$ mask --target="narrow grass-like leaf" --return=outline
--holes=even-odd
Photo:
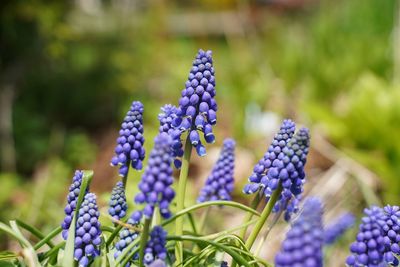
[[[43,246],[44,244],[48,244],[52,238],[53,238],[61,232],[62,230],[61,226],[58,227],[52,231],[46,236],[37,243],[34,245],[34,249],[37,250]]]
[[[22,221],[17,219],[16,221],[18,225],[26,230],[36,237],[40,240],[45,238],[44,234],[39,230],[36,227],[29,225]],[[49,240],[48,239],[47,243],[51,249],[55,245]]]
[[[18,258],[18,255],[13,252],[9,251],[3,251],[1,252],[0,253],[0,261],[3,260],[10,260]],[[2,266],[1,263],[0,266]]]
[[[261,216],[260,215],[257,211],[242,204],[237,202],[231,201],[209,201],[201,203],[200,203],[187,208],[177,213],[173,216],[162,223],[162,227],[174,221],[179,217],[191,212],[195,210],[211,206],[228,206],[243,210],[244,211],[249,212],[257,216]]]
[[[33,267],[39,267],[41,266],[38,259],[37,255],[33,247],[30,243],[23,235],[17,225],[16,221],[10,221],[10,224],[11,228],[15,234],[15,235],[19,236],[18,240],[19,240],[22,247],[23,247],[22,254],[23,255],[28,266]]]
[[[205,243],[215,247],[220,250],[222,250],[228,254],[237,262],[242,266],[249,267],[251,266],[240,254],[233,250],[229,247],[223,244],[216,242],[208,240],[203,240],[203,239],[199,237],[189,236],[169,236],[168,235],[167,240],[191,241],[195,243]]]
[[[70,267],[74,266],[74,248],[75,234],[76,222],[80,207],[84,198],[86,190],[93,176],[93,171],[89,170],[84,170],[83,173],[82,181],[79,194],[74,213],[70,227],[68,231],[68,237],[66,243],[63,260],[62,265],[64,267]]]

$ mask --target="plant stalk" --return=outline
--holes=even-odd
[[[191,155],[192,146],[190,142],[189,136],[188,136],[185,143],[184,155],[183,156],[181,169],[179,179],[178,189],[177,196],[177,213],[184,209],[184,205],[186,189],[190,159]],[[176,259],[175,265],[177,266],[183,262],[183,245],[182,241],[177,240],[175,253]],[[176,220],[176,236],[181,236],[183,233],[183,217],[178,217]]]
[[[257,192],[256,196],[254,198],[251,203],[250,207],[255,210],[256,210],[259,204],[261,199],[261,194],[263,193]],[[243,224],[245,224],[251,220],[253,216],[253,214],[248,212],[243,222]],[[240,231],[239,236],[240,237],[243,239],[244,239],[248,228],[247,226]]]
[[[249,249],[250,250],[256,239],[261,230],[269,216],[278,198],[282,191],[282,186],[280,183],[279,186],[273,193],[267,204],[264,208],[259,219],[251,233],[245,244],[248,250]]]
[[[141,235],[139,251],[139,266],[142,267],[144,266],[143,260],[144,256],[144,253],[147,242],[149,235],[150,226],[152,219],[153,218],[146,218],[144,224],[143,230]]]
[[[122,177],[122,180],[124,189],[126,189],[127,179],[128,179],[129,171],[130,167],[128,163],[128,171],[125,176]]]

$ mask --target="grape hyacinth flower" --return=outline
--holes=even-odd
[[[167,232],[160,226],[155,226],[152,230],[150,234],[150,239],[147,243],[145,250],[144,258],[144,262],[147,266],[148,265],[152,264],[155,260],[159,259],[160,260],[165,260],[167,255],[166,244],[166,240]]]
[[[82,181],[83,177],[83,172],[78,170],[77,170],[74,175],[72,183],[69,188],[69,193],[67,197],[67,204],[64,210],[66,215],[61,225],[62,229],[63,229],[62,234],[64,240],[66,240],[68,235],[68,230],[71,224],[73,216],[74,211],[75,211]],[[87,193],[88,189],[86,189]]]
[[[135,240],[139,237],[139,232],[136,231],[132,228],[136,225],[139,224],[140,219],[141,215],[136,212],[134,212],[128,220],[127,224],[133,227],[131,228],[125,227],[119,232],[119,240],[116,244],[115,246],[116,250],[114,254],[114,258],[117,259],[122,252]],[[132,259],[132,260],[136,260],[139,258],[138,253],[135,253]],[[124,267],[129,267],[130,263],[128,261],[128,264]],[[137,248],[137,244],[133,249]]]
[[[323,247],[323,228],[322,219],[323,209],[320,200],[316,198],[309,198],[305,201],[303,209],[298,217],[293,223],[282,244],[280,252],[278,252],[275,258],[275,267],[285,267],[306,266],[319,267],[323,266],[323,255],[322,251]]]
[[[112,191],[110,200],[109,205],[109,209],[108,211],[110,216],[111,216],[116,220],[120,220],[125,217],[127,209],[127,204],[126,200],[125,191],[123,184],[120,180],[115,186]]]
[[[364,210],[365,215],[362,220],[356,239],[350,246],[350,250],[352,254],[347,258],[346,263],[349,266],[355,267],[362,266],[385,266],[384,261],[385,244],[383,234],[382,227],[384,215],[383,210],[378,207],[374,206]]]
[[[324,232],[325,244],[332,244],[337,240],[350,228],[355,224],[355,216],[350,213],[345,213],[338,218],[331,224],[327,226]]]
[[[178,118],[177,114],[178,108],[170,104],[166,104],[161,109],[162,113],[159,114],[158,117],[160,124],[159,131],[160,133],[164,132],[170,134],[171,138],[179,136],[179,138],[174,138],[172,145],[172,152],[174,159],[174,163],[175,167],[179,169],[181,165],[180,159],[184,154],[182,142],[180,139],[181,131],[178,129],[173,127],[174,120]]]
[[[75,245],[74,258],[78,262],[80,267],[84,267],[88,266],[90,261],[96,257],[100,255],[101,233],[100,224],[98,220],[100,213],[99,213],[96,201],[96,195],[92,193],[87,193],[81,206],[79,210],[79,216],[77,220],[76,227]]]
[[[234,183],[234,160],[235,140],[228,138],[224,140],[222,149],[219,157],[210,175],[207,179],[205,184],[201,191],[199,196],[197,200],[199,203],[207,201],[220,200],[231,200],[231,192],[233,191]]]
[[[289,119],[285,119],[281,125],[279,132],[275,135],[273,140],[267,151],[264,156],[254,167],[253,172],[249,178],[249,183],[244,186],[243,192],[246,194],[252,194],[260,190],[262,191],[268,185],[268,181],[267,172],[272,166],[273,161],[278,158],[284,148],[286,147],[287,143],[293,135],[295,131],[295,123]]]
[[[204,51],[200,49],[194,61],[187,80],[185,84],[185,88],[182,91],[177,114],[177,118],[173,122],[173,127],[179,130],[173,134],[174,145],[178,146],[178,141],[182,145],[181,136],[184,132],[188,132],[190,142],[196,149],[198,155],[203,157],[206,153],[206,150],[200,139],[200,132],[202,132],[204,138],[207,143],[212,143],[215,141],[215,137],[212,131],[212,126],[216,124],[216,118],[217,104],[215,100],[216,91],[215,90],[215,81],[212,54],[212,51]]]
[[[383,220],[381,225],[383,230],[383,234],[384,236],[383,240],[385,248],[384,258],[385,262],[393,266],[399,266],[399,261],[397,257],[400,256],[400,207],[398,206],[392,206],[388,205],[383,208],[384,215]]]
[[[169,207],[171,202],[175,196],[175,193],[171,186],[173,182],[172,169],[171,165],[172,161],[171,143],[171,139],[169,135],[165,133],[161,133],[155,138],[154,147],[149,158],[147,166],[138,187],[140,191],[135,197],[135,202],[138,204],[146,204],[143,210],[143,215],[147,218],[151,218],[153,214],[155,206],[158,206],[160,210],[160,214],[165,218],[169,218],[171,214]]]
[[[111,161],[111,165],[115,166],[119,165],[119,175],[123,177],[127,176],[130,164],[136,170],[142,170],[142,162],[145,156],[145,151],[143,146],[144,142],[143,131],[143,104],[138,101],[134,101],[132,104],[130,109],[127,113],[121,126],[121,130],[119,132],[119,136],[117,139],[117,145],[115,149],[115,155]]]

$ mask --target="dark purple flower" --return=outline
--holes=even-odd
[[[173,123],[174,128],[179,130],[173,136],[174,142],[179,141],[182,145],[181,136],[183,132],[188,132],[190,141],[197,151],[198,155],[203,156],[207,153],[200,139],[200,135],[202,135],[207,143],[212,143],[215,141],[215,137],[212,131],[212,125],[216,125],[216,118],[217,104],[215,100],[215,81],[212,54],[212,51],[207,51],[199,50],[189,74],[188,79],[182,92],[177,113],[177,117]]]
[[[259,191],[259,190],[263,191],[268,185],[268,179],[267,174],[268,170],[272,167],[272,163],[281,155],[283,150],[286,146],[288,142],[293,135],[295,131],[295,123],[289,119],[285,119],[281,125],[279,132],[275,136],[272,142],[264,156],[254,167],[253,172],[249,178],[249,183],[244,186],[243,192],[247,194],[252,194]]]
[[[171,214],[169,208],[170,204],[174,197],[175,193],[171,186],[173,182],[172,169],[171,165],[172,161],[171,143],[171,139],[169,135],[165,133],[161,133],[155,138],[154,147],[149,158],[147,166],[138,187],[140,191],[135,197],[135,202],[139,204],[146,204],[143,210],[143,213],[146,218],[151,218],[153,214],[155,206],[158,206],[161,214],[164,218],[168,218]]]
[[[282,244],[280,252],[279,251],[275,258],[275,267],[293,267],[302,266],[319,267],[323,266],[323,228],[322,219],[323,209],[320,200],[316,198],[309,198],[305,201],[303,209],[298,217],[292,223],[291,228],[287,234],[285,239]]]
[[[332,244],[337,240],[350,228],[355,224],[355,216],[350,213],[345,213],[338,218],[332,223],[330,225],[326,226],[324,233],[325,241],[326,244]]]
[[[62,234],[62,235],[65,241],[66,240],[68,235],[68,230],[71,224],[73,218],[73,214],[76,208],[78,198],[82,181],[83,177],[83,172],[78,170],[77,170],[74,175],[72,183],[69,188],[69,192],[67,198],[67,204],[64,210],[66,215],[61,225],[62,229],[63,229]],[[88,189],[86,189],[86,194],[88,191]]]
[[[119,220],[120,220],[125,217],[127,209],[127,204],[126,200],[125,191],[123,184],[120,180],[115,186],[112,191],[110,200],[109,205],[109,213],[114,219]]]
[[[234,183],[234,159],[235,141],[229,138],[224,140],[223,146],[218,160],[214,166],[212,171],[210,175],[207,179],[205,184],[201,191],[197,201],[201,202],[217,200],[231,200],[231,192],[233,191]]]
[[[132,226],[132,228],[127,227],[124,227],[119,233],[119,239],[115,246],[116,250],[114,254],[114,258],[117,259],[124,250],[135,240],[139,237],[139,232],[135,231],[133,228],[135,225],[139,224],[140,219],[141,215],[140,212],[136,212],[131,215],[127,222],[128,225]],[[133,260],[137,260],[139,258],[137,253],[136,252],[131,260],[125,267],[129,267],[131,264]],[[132,250],[133,250],[139,246],[137,245],[132,248]]]
[[[167,232],[160,226],[154,226],[150,234],[150,239],[147,243],[146,248],[145,246],[144,262],[147,266],[148,265],[152,264],[155,260],[159,259],[160,260],[165,260],[167,256],[166,244],[166,240]]]
[[[76,223],[75,244],[74,259],[79,262],[79,266],[83,267],[88,266],[90,261],[96,257],[100,255],[101,233],[100,224],[98,220],[100,213],[99,213],[96,201],[96,195],[92,193],[87,193],[81,206],[79,210],[79,216]]]
[[[383,238],[385,248],[385,252],[384,257],[385,262],[393,266],[399,266],[399,261],[397,257],[400,256],[400,210],[399,206],[392,206],[388,205],[383,208],[384,215],[382,223],[382,227],[384,239]]]
[[[172,152],[174,159],[174,164],[176,168],[180,168],[181,164],[180,158],[182,157],[184,152],[182,142],[180,139],[181,134],[181,130],[177,129],[173,125],[174,120],[178,118],[177,114],[178,110],[175,106],[168,104],[161,108],[162,113],[159,114],[158,117],[160,124],[159,131],[160,133],[164,132],[170,134],[172,141]]]
[[[346,263],[348,266],[352,266],[356,267],[361,266],[387,266],[383,263],[384,259],[385,245],[382,227],[383,223],[384,216],[383,210],[378,207],[374,206],[364,210],[365,215],[362,220],[356,239],[350,246],[350,250],[352,254],[347,258]]]
[[[117,145],[115,149],[115,155],[111,161],[111,165],[115,166],[119,165],[119,172],[120,176],[125,177],[127,176],[130,164],[136,170],[142,170],[142,162],[145,156],[145,151],[143,146],[144,142],[143,131],[143,104],[138,101],[134,101],[132,104],[130,109],[127,113],[121,126],[121,130],[119,132],[119,136],[117,139]]]

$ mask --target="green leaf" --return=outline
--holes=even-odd
[[[46,236],[37,243],[34,245],[34,249],[37,250],[40,248],[45,244],[49,244],[50,240],[61,232],[62,230],[61,226],[58,227],[52,231]]]
[[[3,251],[1,252],[0,253],[0,263],[1,263],[1,260],[10,260],[15,259],[19,256],[13,252],[9,251]],[[2,265],[0,264],[0,265],[1,267]]]
[[[33,226],[29,225],[22,221],[17,219],[16,221],[18,225],[28,231],[33,235],[37,237],[39,239],[44,239],[45,237],[43,233],[39,230]],[[46,243],[49,245],[50,248],[54,247],[54,244],[49,240],[48,239]]]
[[[208,240],[203,240],[203,239],[199,237],[189,236],[169,236],[168,235],[167,240],[191,241],[197,244],[205,243],[225,252],[231,256],[234,260],[242,266],[249,267],[251,266],[241,255],[232,249],[230,247],[220,243]]]
[[[167,220],[166,220],[162,223],[162,227],[174,221],[179,217],[198,209],[207,207],[212,206],[230,206],[244,211],[249,212],[257,216],[261,216],[260,215],[257,211],[242,204],[237,202],[231,201],[208,201],[206,202],[197,204],[187,208],[177,213],[173,216]]]
[[[66,267],[70,267],[74,266],[74,245],[75,237],[76,219],[78,215],[80,207],[84,198],[86,190],[93,176],[93,171],[89,170],[85,170],[84,172],[83,170],[83,176],[79,194],[76,206],[70,227],[68,231],[68,237],[66,243],[63,260],[62,265],[62,266]]]
[[[15,267],[16,265],[10,262],[6,261],[4,261],[0,259],[0,266],[3,267]]]

